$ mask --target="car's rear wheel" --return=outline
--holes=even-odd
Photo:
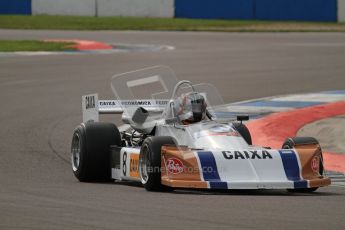
[[[83,123],[76,127],[73,135],[71,147],[71,160],[73,172],[79,181],[86,182],[97,181],[107,181],[111,179],[110,156],[110,145],[121,145],[121,137],[116,125],[111,123],[95,122],[91,122],[89,123]]]
[[[319,145],[319,143],[315,138],[311,137],[293,137],[295,138],[290,138],[286,139],[282,146],[282,149],[292,149],[296,147],[297,146],[303,145],[307,145],[314,144]],[[304,188],[292,189],[288,189],[289,192],[295,192],[308,193],[316,191],[318,188],[319,187],[316,187],[312,188]],[[319,174],[322,175],[323,175],[324,170],[323,165],[322,151],[321,154],[321,158],[319,168]]]
[[[161,149],[163,145],[175,145],[175,141],[174,138],[167,136],[162,136],[158,137],[149,137],[145,139],[141,148],[139,158],[139,165],[140,179],[146,190],[151,191],[169,190],[168,187],[161,184]]]
[[[249,145],[252,145],[252,140],[251,135],[249,130],[246,126],[245,124],[236,122],[237,123],[233,123],[234,128],[236,129]]]

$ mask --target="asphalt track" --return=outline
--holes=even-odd
[[[343,229],[345,225],[345,188],[337,187],[322,188],[313,194],[291,194],[284,191],[240,191],[230,192],[178,191],[171,193],[151,193],[136,185],[79,183],[72,174],[69,158],[71,135],[75,126],[81,121],[81,94],[99,92],[101,98],[112,98],[109,79],[114,74],[153,65],[168,65],[174,69],[180,79],[187,79],[197,82],[207,82],[217,85],[226,102],[230,102],[281,94],[345,89],[345,34],[341,33],[282,33],[239,33],[147,32],[97,32],[21,31],[0,30],[0,39],[86,39],[114,43],[173,45],[176,49],[172,51],[118,53],[103,55],[64,55],[21,57],[0,57],[0,92],[1,102],[0,125],[0,229],[279,229]],[[117,122],[117,117],[106,118]]]

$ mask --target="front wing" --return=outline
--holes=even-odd
[[[290,149],[272,150],[255,150],[221,151],[206,150],[199,151],[181,147],[164,146],[162,149],[162,161],[161,159],[162,172],[161,183],[169,187],[192,188],[225,189],[286,189],[309,188],[326,186],[331,183],[330,179],[319,174],[319,161],[322,161],[321,151],[317,148]]]

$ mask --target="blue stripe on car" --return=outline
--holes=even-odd
[[[226,182],[221,182],[216,163],[215,158],[212,152],[208,151],[199,151],[198,153],[199,161],[200,159],[201,168],[203,175],[205,181],[209,181],[210,187],[210,188],[219,189],[227,189],[228,187]]]
[[[213,181],[209,182],[210,186],[210,188],[217,189],[228,189],[228,187],[226,182],[211,182]]]
[[[288,179],[289,180],[294,182],[294,188],[307,188],[308,184],[306,180],[302,179],[300,175],[300,170],[297,157],[295,152],[292,150],[279,150],[279,151],[282,161],[285,173]]]

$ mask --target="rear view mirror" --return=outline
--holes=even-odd
[[[248,121],[249,119],[249,115],[237,115],[237,121],[242,121],[240,122],[244,121]]]

